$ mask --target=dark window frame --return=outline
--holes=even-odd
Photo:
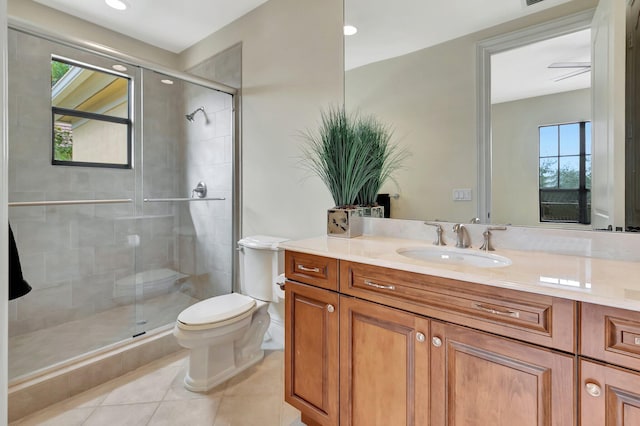
[[[95,167],[125,169],[132,169],[132,127],[131,112],[132,78],[128,76],[64,58],[52,56],[51,61],[61,62],[69,65],[116,76],[120,78],[125,78],[128,80],[127,87],[127,117],[118,117],[109,115],[52,106],[51,137],[51,165],[58,165],[80,167]],[[55,158],[55,119],[56,115],[61,115],[77,117],[92,120],[107,122],[126,125],[127,141],[127,163],[109,163],[89,162],[60,160]]]
[[[540,149],[540,129],[545,128],[554,127],[558,128],[558,151],[556,156],[541,156],[539,151],[538,158],[538,165],[540,168],[540,161],[544,158],[557,158],[557,186],[554,188],[541,188],[538,181],[539,195],[538,203],[539,207],[539,219],[541,223],[575,223],[587,225],[591,223],[590,212],[590,197],[591,189],[586,187],[586,162],[587,156],[592,157],[592,152],[586,154],[586,125],[591,121],[578,121],[551,125],[539,126],[538,131],[538,145]],[[574,193],[577,192],[578,197],[578,216],[577,220],[562,220],[545,218],[543,204],[544,194],[561,194]],[[569,156],[579,156],[579,183],[578,188],[560,188],[560,158]],[[560,151],[560,126],[573,124],[579,124],[579,153],[568,155],[562,155]]]

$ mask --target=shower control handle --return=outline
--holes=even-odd
[[[206,182],[200,181],[192,191],[192,198],[202,198],[206,197],[207,191],[207,187],[205,183]]]

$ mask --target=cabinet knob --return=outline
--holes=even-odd
[[[441,347],[442,345],[442,341],[439,337],[435,336],[432,338],[432,342],[433,346],[437,347]]]
[[[598,384],[590,382],[589,382],[585,384],[586,392],[591,396],[595,397],[599,397],[600,396],[602,392],[601,388]]]
[[[329,313],[333,313],[335,310],[334,306],[330,304],[327,305],[327,310]]]
[[[420,332],[417,332],[416,335],[416,339],[417,341],[422,343],[423,342],[427,339],[426,338],[424,334]]]

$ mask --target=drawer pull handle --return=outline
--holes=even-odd
[[[383,285],[379,284],[366,280],[364,282],[365,285],[379,289],[394,290],[395,290],[395,286],[393,285]]]
[[[500,310],[489,307],[478,303],[475,303],[471,305],[476,309],[485,312],[497,315],[506,316],[514,318],[519,318],[520,314],[518,311],[514,311],[505,309],[506,310]]]
[[[636,345],[640,345],[640,337],[635,337],[634,340],[634,344]]]
[[[586,391],[590,396],[595,397],[599,397],[601,394],[601,387],[595,383],[588,382],[585,386]]]
[[[319,273],[320,271],[320,269],[316,267],[310,268],[300,264],[296,266],[298,267],[298,269],[306,272],[310,272]]]

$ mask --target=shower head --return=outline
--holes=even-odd
[[[206,113],[204,109],[204,107],[200,107],[191,113],[185,115],[186,119],[190,122],[193,122],[195,114],[199,111],[202,111],[205,115],[206,118]]]

